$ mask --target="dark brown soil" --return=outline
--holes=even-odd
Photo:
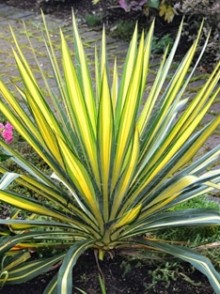
[[[23,0],[19,1],[15,0],[0,0],[0,3],[4,3],[10,6],[15,6],[15,7],[24,9],[40,13],[41,8],[43,10],[45,14],[52,14],[60,18],[68,18],[71,14],[71,9],[74,8],[74,11],[82,15],[87,15],[85,14],[90,13],[93,11],[97,11],[101,9],[103,9],[103,5],[99,4],[95,5],[93,5],[91,0],[85,0],[81,1],[75,0],[66,0],[65,2],[59,1],[55,1],[51,0],[47,1],[39,0]]]
[[[114,0],[108,1],[109,0],[102,1],[95,5],[92,4],[92,0],[67,0],[64,2],[60,1],[46,0],[24,0],[20,1],[14,0],[0,0],[0,3],[4,3],[9,5],[36,12],[40,13],[41,9],[46,14],[51,14],[58,18],[65,19],[71,17],[71,11],[73,7],[75,13],[81,15],[83,19],[87,14],[102,14],[103,21],[107,23],[112,23],[116,21],[123,20],[138,20],[139,23],[144,23],[143,25],[147,26],[152,20],[156,14],[156,10],[152,10],[150,16],[146,18],[140,11],[136,12],[135,11],[127,13],[118,5],[118,1]],[[166,22],[161,18],[157,17],[157,23],[156,30],[160,31],[162,35],[165,34],[171,30],[176,30],[180,21],[182,17],[175,16],[174,21],[170,24]]]
[[[186,264],[175,266],[168,271],[167,272],[166,262],[162,263],[157,261],[149,263],[144,263],[137,260],[130,260],[120,257],[116,257],[112,259],[110,258],[104,262],[100,262],[100,266],[106,283],[107,294],[151,294],[155,293],[168,294],[174,293],[185,294],[212,294],[213,292],[207,280],[203,275],[196,271]],[[73,273],[73,282],[74,284],[73,293],[76,294],[80,293],[77,288],[84,290],[87,294],[97,294],[101,293],[98,277],[99,273],[93,254],[90,252],[80,258]],[[38,278],[22,285],[6,286],[1,290],[1,294],[42,294],[47,284],[53,275],[53,273],[48,273],[50,274]]]

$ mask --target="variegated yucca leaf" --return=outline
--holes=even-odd
[[[215,292],[220,293],[220,277],[209,260],[187,249],[146,239],[146,234],[171,227],[220,224],[220,213],[214,210],[194,209],[175,212],[171,208],[177,204],[192,198],[220,188],[220,170],[208,171],[208,167],[220,156],[220,145],[200,157],[193,159],[198,150],[220,124],[220,114],[201,128],[200,124],[219,94],[220,62],[216,66],[205,83],[201,87],[190,99],[185,95],[187,87],[207,45],[207,39],[196,62],[193,62],[202,32],[202,25],[195,40],[169,80],[168,78],[180,40],[183,22],[180,26],[172,50],[165,50],[154,81],[145,94],[150,62],[154,22],[145,38],[143,32],[139,40],[136,26],[122,71],[118,67],[116,58],[114,63],[113,76],[109,75],[105,30],[102,37],[101,53],[95,47],[95,80],[91,74],[85,51],[79,34],[75,17],[73,15],[74,58],[63,33],[61,31],[61,48],[62,64],[58,62],[44,16],[43,17],[46,47],[57,87],[55,93],[51,88],[29,41],[45,87],[39,85],[12,31],[15,47],[13,51],[16,63],[24,85],[17,87],[17,96],[0,81],[0,110],[24,139],[48,166],[47,172],[38,168],[26,159],[10,145],[0,139],[0,150],[10,157],[19,167],[19,172],[8,171],[5,164],[1,166],[0,201],[18,209],[9,218],[0,220],[0,224],[6,229],[1,232],[0,253],[7,262],[2,262],[0,282],[17,283],[24,282],[55,267],[60,267],[57,275],[46,288],[45,293],[72,293],[72,269],[80,255],[89,248],[99,251],[99,257],[103,258],[106,251],[125,246],[150,248],[176,256],[190,263],[207,276]],[[56,248],[57,254],[45,259],[33,260],[29,250],[36,251]],[[32,191],[31,195],[27,196],[13,190],[16,184]],[[25,217],[18,217],[21,211],[27,212]]]

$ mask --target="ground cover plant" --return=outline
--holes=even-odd
[[[116,60],[111,77],[108,62],[104,29],[100,54],[95,48],[95,84],[93,84],[82,43],[78,31],[76,21],[73,16],[74,58],[61,31],[61,43],[62,67],[58,63],[45,21],[45,42],[57,85],[58,93],[52,91],[39,64],[46,91],[37,82],[13,34],[15,44],[14,55],[23,83],[23,87],[16,86],[18,97],[0,81],[0,108],[2,113],[15,129],[43,160],[51,172],[51,177],[27,160],[2,139],[0,142],[1,150],[19,166],[21,171],[17,173],[9,172],[4,165],[1,169],[0,196],[2,202],[17,208],[16,212],[6,219],[1,219],[0,223],[4,228],[0,242],[0,250],[2,257],[1,283],[23,283],[52,269],[58,269],[44,293],[72,293],[72,269],[80,256],[88,249],[93,250],[101,261],[107,253],[125,248],[151,250],[172,255],[190,263],[208,277],[209,281],[216,293],[220,292],[220,276],[213,266],[210,260],[193,250],[151,237],[157,230],[165,230],[174,227],[220,225],[220,210],[203,208],[172,210],[177,204],[208,192],[219,187],[220,177],[220,170],[207,171],[207,167],[220,155],[220,145],[192,162],[193,157],[209,136],[220,125],[220,115],[202,128],[197,128],[219,93],[220,62],[215,68],[198,93],[190,99],[183,95],[207,45],[208,38],[196,62],[192,65],[202,30],[202,25],[197,37],[179,65],[171,80],[166,81],[181,37],[182,23],[172,48],[165,50],[157,75],[150,90],[145,94],[154,26],[152,25],[147,36],[142,35],[138,43],[138,33],[136,28],[133,35],[120,79]],[[27,195],[13,191],[13,182],[34,192]],[[50,251],[50,256],[37,256],[35,252]]]

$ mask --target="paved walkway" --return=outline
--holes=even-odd
[[[11,47],[13,43],[9,26],[13,28],[14,31],[22,50],[30,63],[33,65],[33,71],[37,73],[37,70],[24,27],[24,22],[28,31],[28,35],[36,51],[38,57],[42,66],[47,71],[49,71],[50,65],[48,59],[47,54],[42,35],[43,28],[41,15],[20,9],[8,6],[4,4],[0,4],[0,64],[1,68],[0,73],[0,78],[4,80],[6,83],[17,82],[18,80],[18,76],[13,58]],[[46,16],[47,23],[52,41],[54,43],[55,49],[59,50],[60,44],[59,46],[60,41],[59,28],[62,28],[67,40],[71,41],[72,37],[72,29],[71,24],[59,19],[56,19],[50,16]],[[85,42],[88,58],[91,57],[90,62],[92,63],[94,52],[94,47],[95,43],[99,44],[101,40],[101,32],[90,28],[84,24],[80,24],[79,28],[82,38]],[[113,61],[116,56],[122,59],[125,55],[128,44],[122,41],[118,42],[111,38],[108,38],[107,43],[110,61]],[[50,78],[49,73],[48,76]]]
[[[8,6],[4,4],[0,4],[0,79],[10,86],[14,83],[19,84],[20,80],[15,64],[11,48],[13,44],[11,33],[9,27],[10,25],[12,27],[17,37],[19,43],[24,53],[31,65],[33,70],[40,82],[41,80],[37,67],[34,60],[28,40],[25,33],[24,22],[28,30],[28,34],[35,49],[41,65],[47,74],[47,78],[51,81],[51,85],[53,85],[53,78],[51,74],[51,68],[48,59],[42,36],[42,21],[41,16],[32,12]],[[59,52],[60,44],[59,28],[61,27],[66,36],[69,41],[72,39],[72,31],[71,24],[66,23],[62,20],[47,16],[47,21],[52,41],[58,52]],[[91,28],[84,24],[80,24],[79,27],[82,37],[85,43],[86,49],[92,63],[94,52],[94,45],[95,43],[99,44],[101,37],[101,33]],[[107,39],[107,46],[111,63],[114,59],[116,55],[121,62],[125,56],[128,45],[126,42],[113,39],[109,36]],[[202,150],[203,153],[220,143],[220,129],[218,129],[208,141]],[[211,119],[216,115],[220,113],[220,99],[218,99],[207,116],[207,119]],[[191,85],[190,92],[196,92],[203,82],[200,78]],[[152,69],[152,73],[155,69],[155,61]],[[151,79],[152,81],[155,75],[151,74]]]

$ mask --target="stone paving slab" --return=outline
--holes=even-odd
[[[28,39],[29,37],[39,60],[40,66],[45,72],[50,85],[54,89],[56,89],[51,69],[43,39],[43,28],[41,15],[28,11],[8,6],[0,3],[0,79],[4,81],[7,85],[11,87],[13,82],[20,85],[20,80],[13,56],[11,48],[14,43],[11,34],[9,26],[11,26],[16,35],[18,41],[24,54],[30,63],[39,83],[42,84],[42,79],[34,59]],[[60,40],[59,29],[61,28],[65,35],[69,44],[73,42],[72,28],[71,23],[49,16],[46,16],[49,31],[59,62],[61,62],[59,48],[60,50]],[[101,40],[101,31],[93,29],[80,22],[79,27],[80,33],[84,42],[89,62],[90,60],[91,68],[94,64],[94,53],[95,43],[99,47]],[[121,68],[122,62],[124,60],[128,47],[128,43],[121,40],[120,41],[107,36],[107,43],[109,62],[112,65],[116,56],[119,62],[119,68]],[[208,141],[202,149],[203,153],[217,145],[220,144],[220,130],[219,128]],[[150,72],[147,88],[149,88],[154,79],[159,62],[158,56],[152,56],[152,66]],[[216,102],[209,112],[205,119],[206,122],[220,114],[220,98]],[[198,77],[192,82],[189,95],[195,94],[204,83],[202,75],[198,80]],[[24,22],[28,31],[28,38],[27,39]],[[173,68],[175,68],[176,64],[173,64]]]

